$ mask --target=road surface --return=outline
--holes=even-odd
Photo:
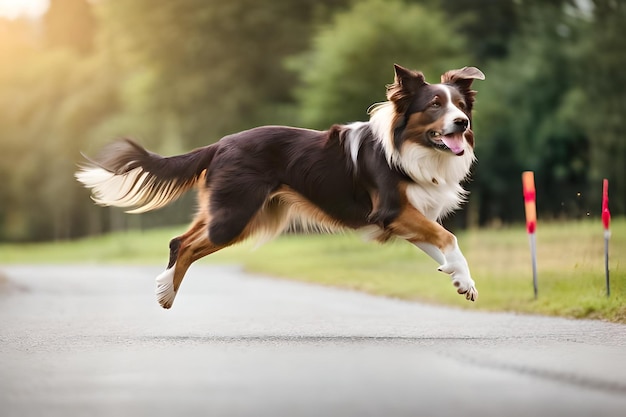
[[[435,307],[317,286],[248,275],[236,267],[218,267],[199,264],[192,266],[171,311],[161,310],[153,297],[154,279],[161,268],[130,266],[0,266],[5,278],[0,281],[0,416],[391,416],[626,416],[626,326],[592,321],[581,321],[509,314],[494,314]]]

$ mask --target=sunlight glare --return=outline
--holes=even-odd
[[[0,0],[0,17],[3,17],[13,19],[20,17],[37,17],[42,15],[46,10],[50,0]]]

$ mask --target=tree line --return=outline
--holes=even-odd
[[[478,161],[468,186],[472,192],[468,205],[452,219],[459,225],[482,225],[523,220],[520,174],[524,170],[536,171],[539,216],[548,218],[596,216],[600,210],[601,178],[611,180],[611,212],[622,215],[626,210],[626,141],[622,138],[621,122],[626,110],[626,55],[622,51],[626,35],[626,3],[615,0],[270,0],[178,0],[173,2],[146,0],[51,0],[49,9],[41,19],[0,20],[0,241],[30,241],[72,238],[115,230],[187,222],[192,202],[190,197],[169,208],[141,216],[126,216],[120,210],[96,208],[72,177],[83,152],[91,156],[114,138],[132,137],[157,153],[172,155],[214,142],[226,134],[264,124],[283,124],[323,129],[333,124],[367,119],[368,106],[385,99],[385,85],[393,80],[393,63],[424,71],[429,82],[436,82],[443,71],[468,65],[480,67],[488,79],[475,85],[478,93],[474,120]]]

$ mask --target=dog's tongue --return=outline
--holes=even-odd
[[[454,153],[458,155],[463,152],[464,148],[463,147],[463,143],[464,139],[462,133],[455,133],[447,135],[441,137],[442,142]]]

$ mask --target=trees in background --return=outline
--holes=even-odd
[[[300,118],[305,126],[323,129],[335,123],[367,120],[367,108],[374,103],[386,100],[385,85],[393,81],[393,62],[411,68],[420,68],[429,80],[439,83],[439,75],[452,67],[469,59],[464,37],[455,32],[455,25],[447,23],[443,13],[439,10],[397,0],[366,0],[357,2],[350,9],[336,13],[331,21],[321,27],[313,38],[311,48],[288,63],[299,75],[301,82],[296,91],[298,100]]]
[[[110,0],[102,5],[102,15],[106,31],[129,75],[125,93],[128,103],[129,129],[145,133],[155,146],[176,151],[204,145],[232,132],[265,123],[294,123],[294,109],[291,91],[296,81],[295,75],[286,68],[284,62],[286,58],[307,48],[314,26],[328,18],[334,10],[346,4],[347,0],[279,0],[269,1],[247,0],[228,1],[216,0],[181,0],[161,3],[156,8],[153,0],[136,0],[128,1]]]
[[[475,119],[479,132],[478,152],[480,160],[474,187],[479,192],[480,218],[483,223],[495,218],[511,222],[521,218],[519,174],[522,170],[534,170],[537,182],[538,208],[543,217],[580,217],[600,214],[602,178],[609,178],[611,185],[611,205],[614,213],[623,213],[626,206],[626,145],[618,123],[626,112],[626,75],[621,69],[626,63],[626,57],[620,50],[626,36],[619,26],[626,23],[626,8],[622,1],[600,0],[592,2],[574,2],[554,0],[549,2],[525,1],[518,15],[519,29],[511,39],[507,58],[490,62],[487,68],[488,81],[480,93],[480,116]]]
[[[491,61],[487,68],[487,81],[479,91],[476,122],[479,163],[476,168],[476,180],[471,186],[478,190],[479,198],[473,202],[480,204],[480,222],[487,222],[493,218],[509,222],[519,219],[523,216],[520,173],[525,170],[535,170],[539,210],[550,216],[579,216],[587,211],[585,195],[588,188],[589,156],[588,139],[583,127],[581,112],[584,99],[578,78],[581,38],[587,30],[579,25],[581,17],[573,12],[565,12],[560,2],[549,2],[541,5],[528,5],[519,18],[519,30],[511,39],[506,59]]]
[[[48,13],[38,22],[0,20],[0,211],[0,240],[35,240],[68,238],[120,228],[147,226],[187,221],[190,202],[144,216],[125,216],[115,209],[95,208],[72,176],[82,150],[91,155],[116,136],[132,136],[159,153],[173,154],[212,142],[225,134],[261,124],[292,124],[323,129],[333,123],[367,119],[366,107],[384,99],[384,85],[391,82],[393,62],[424,71],[429,81],[437,82],[441,71],[472,64],[484,70],[488,80],[477,85],[476,127],[478,163],[471,183],[470,223],[509,222],[522,220],[520,172],[529,168],[536,172],[540,216],[576,216],[599,213],[599,181],[605,176],[611,180],[611,208],[615,214],[626,212],[626,141],[622,138],[620,122],[626,110],[626,57],[621,50],[625,39],[626,5],[615,0],[506,0],[495,2],[487,0],[280,0],[259,2],[255,0],[185,0],[156,3],[152,0],[52,0]]]
[[[69,48],[79,53],[86,54],[93,50],[96,30],[96,22],[92,8],[85,0],[74,0],[54,1],[50,2],[47,12],[42,19],[42,23],[45,43],[52,48]]]
[[[83,146],[93,128],[108,114],[114,111],[114,86],[102,77],[97,55],[90,54],[89,50],[94,38],[94,27],[81,24],[92,17],[89,3],[77,1],[53,2],[49,13],[43,23],[2,21],[0,30],[4,32],[0,44],[0,170],[2,177],[2,202],[0,206],[0,239],[33,240],[55,238],[67,238],[87,231],[81,209],[83,193],[71,183],[79,149]],[[69,29],[69,21],[65,19],[65,11],[82,23]]]
[[[596,202],[600,196],[599,185],[603,176],[610,179],[610,198],[612,212],[626,213],[626,134],[623,121],[626,116],[626,56],[624,49],[626,38],[626,2],[613,0],[592,0],[593,13],[589,18],[588,27],[577,62],[579,66],[579,87],[583,96],[579,110],[579,121],[583,126],[590,152],[590,170],[587,178],[595,184],[594,193]]]

